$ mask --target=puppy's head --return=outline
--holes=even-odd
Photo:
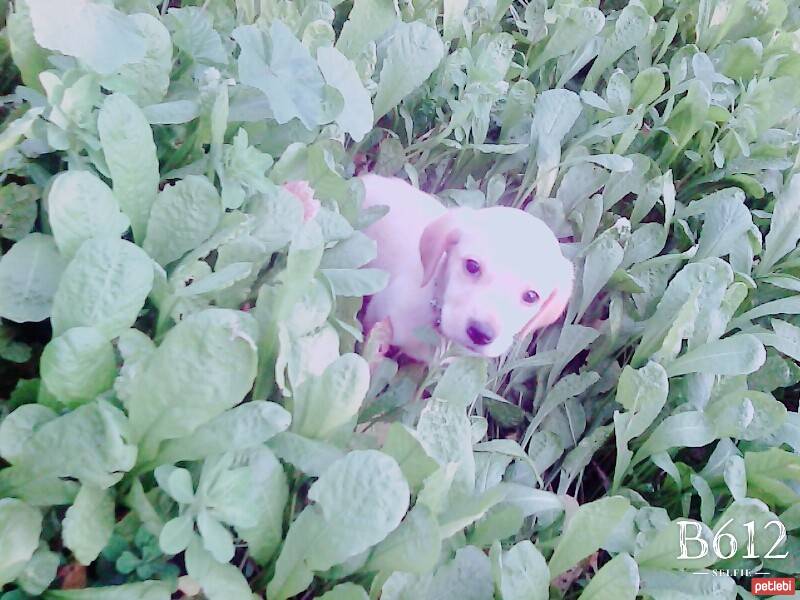
[[[480,355],[496,357],[508,350],[517,334],[525,334],[554,322],[564,310],[572,291],[573,268],[571,262],[564,258],[554,235],[543,222],[526,212],[508,207],[493,207],[479,210],[460,208],[449,211],[426,228],[420,241],[420,255],[423,268],[423,286],[438,276],[441,311],[440,333],[445,337]]]

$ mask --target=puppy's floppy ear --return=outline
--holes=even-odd
[[[571,296],[573,285],[573,275],[574,271],[572,263],[568,259],[563,259],[563,264],[559,266],[559,273],[557,286],[544,302],[537,313],[525,326],[520,333],[520,337],[524,337],[528,334],[538,329],[544,328],[554,322],[560,317],[567,305]]]
[[[428,284],[436,272],[442,258],[445,253],[461,240],[461,222],[466,209],[460,208],[450,210],[446,213],[429,224],[424,230],[420,240],[419,250],[423,271],[422,287]]]

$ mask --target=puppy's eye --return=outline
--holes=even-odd
[[[473,259],[466,259],[464,263],[464,267],[466,271],[470,274],[475,275],[479,275],[481,270],[480,264]]]
[[[539,294],[532,290],[528,290],[523,293],[522,298],[523,302],[527,304],[535,304],[539,299]]]

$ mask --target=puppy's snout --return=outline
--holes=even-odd
[[[490,344],[496,337],[496,333],[492,326],[488,324],[475,321],[469,321],[466,331],[469,338],[476,345],[482,346]]]

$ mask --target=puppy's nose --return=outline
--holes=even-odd
[[[466,332],[468,336],[473,343],[480,346],[488,345],[495,339],[496,334],[492,327],[488,324],[474,321],[469,322]]]

